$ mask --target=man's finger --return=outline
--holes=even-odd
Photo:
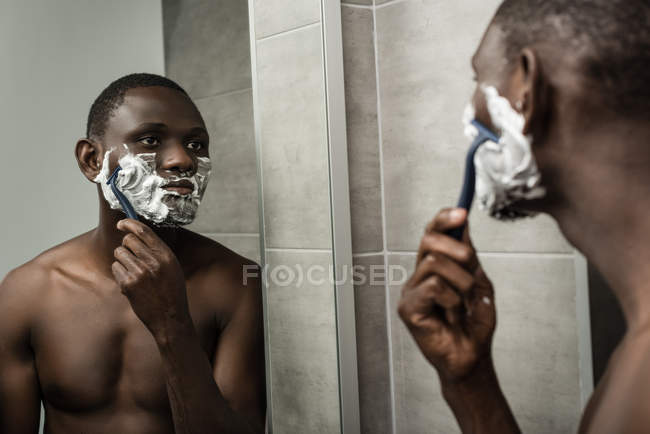
[[[476,253],[476,249],[473,244],[470,234],[470,224],[468,220],[464,229],[462,239],[462,243],[470,248],[473,253],[472,257],[470,259],[467,263],[467,269],[471,272],[475,272],[479,267],[480,269],[480,264]]]
[[[119,221],[117,224],[117,229],[124,232],[128,232],[132,233],[143,241],[146,246],[154,249],[159,247],[162,241],[147,225],[135,220],[127,218]]]
[[[418,252],[418,262],[424,259],[427,254],[439,252],[464,265],[468,264],[472,261],[472,257],[475,256],[475,252],[472,246],[467,244],[468,243],[458,241],[453,238],[443,234],[435,232],[424,235],[421,241]]]
[[[432,333],[437,333],[444,327],[444,323],[440,317],[438,317],[433,309],[435,305],[433,300],[419,296],[412,291],[405,294],[400,301],[398,308],[398,313],[408,328],[414,331],[423,328]]]
[[[441,210],[427,226],[425,232],[427,233],[438,232],[443,233],[447,231],[461,226],[465,223],[467,216],[467,210],[460,208],[447,208]]]
[[[416,270],[411,280],[411,284],[415,287],[433,275],[438,275],[448,282],[452,288],[462,293],[469,291],[475,285],[475,280],[473,275],[456,262],[443,254],[437,253],[431,253],[425,257]]]
[[[398,311],[403,320],[409,325],[417,328],[422,326],[426,323],[429,327],[433,324],[437,324],[436,329],[443,327],[443,321],[442,314],[450,324],[454,324],[458,318],[457,311],[461,305],[462,301],[459,295],[445,283],[443,279],[438,276],[432,276],[416,288],[411,291],[406,292],[401,299]],[[437,313],[435,307],[439,308]]]
[[[128,250],[124,246],[120,246],[115,249],[114,254],[115,259],[121,263],[128,272],[134,274],[140,274],[144,272],[144,267],[140,260],[136,257]]]
[[[143,262],[148,265],[153,265],[157,263],[157,261],[153,255],[152,251],[146,246],[142,240],[132,233],[129,233],[123,238],[122,245],[127,248],[139,259]]]
[[[462,302],[462,300],[458,293],[447,284],[443,279],[438,276],[431,276],[416,288],[414,296],[429,299],[446,310],[459,307]]]
[[[127,283],[129,279],[129,274],[125,267],[119,262],[113,262],[111,267],[113,275],[117,283],[121,286]]]

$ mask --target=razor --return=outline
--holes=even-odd
[[[129,201],[118,188],[115,183],[118,174],[122,168],[118,165],[110,177],[108,178],[107,183],[118,200],[124,212],[126,213],[127,217],[138,221],[137,215],[133,207]]]
[[[476,153],[479,147],[488,140],[497,143],[499,142],[499,137],[478,120],[475,119],[470,122],[478,130],[478,134],[472,143],[466,155],[464,179],[462,189],[457,203],[457,207],[467,210],[468,215],[471,208],[475,192],[475,187],[476,177],[474,159]],[[465,225],[450,230],[446,233],[460,242],[462,235],[466,226]]]

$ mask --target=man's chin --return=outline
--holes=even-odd
[[[516,221],[534,217],[539,214],[547,212],[547,200],[544,198],[539,198],[537,199],[520,199],[500,208],[495,209],[488,212],[491,217],[501,221]]]
[[[146,218],[146,217],[139,215],[138,216],[141,221],[151,227],[156,228],[175,228],[188,225],[192,223],[195,218],[195,214],[189,215],[174,215],[171,213],[166,216],[164,220],[157,222]]]

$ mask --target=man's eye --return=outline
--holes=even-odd
[[[158,138],[152,136],[148,136],[140,139],[139,142],[145,145],[146,146],[155,146],[159,144],[159,142]]]
[[[191,142],[187,144],[187,146],[188,148],[195,151],[201,150],[203,148],[203,144],[200,142]]]

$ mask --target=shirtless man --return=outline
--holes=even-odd
[[[650,233],[650,2],[646,0],[505,0],[488,28],[472,61],[478,85],[473,98],[476,119],[514,143],[529,144],[537,164],[522,179],[538,190],[507,192],[503,208],[489,200],[490,194],[478,199],[498,216],[545,212],[556,219],[565,237],[602,272],[624,310],[628,332],[619,345],[581,420],[580,432],[609,434],[649,432],[650,423]],[[501,389],[491,359],[491,343],[496,321],[492,287],[477,258],[466,227],[461,243],[446,235],[448,230],[466,225],[467,213],[461,209],[444,209],[428,225],[419,248],[416,270],[404,287],[398,311],[424,355],[440,374],[442,393],[465,433],[510,433],[520,431]],[[494,200],[500,190],[487,184]],[[512,123],[504,121],[509,110],[513,110]],[[499,106],[499,94],[510,104]],[[519,132],[505,127],[519,124]]]
[[[45,409],[45,433],[178,433],[263,433],[265,410],[265,386],[261,296],[259,282],[250,278],[244,285],[242,267],[255,265],[215,242],[177,226],[193,219],[200,194],[191,180],[196,178],[199,162],[207,162],[209,137],[199,111],[184,91],[174,82],[152,74],[131,74],[112,83],[96,100],[89,113],[87,137],[78,141],[74,152],[83,175],[93,181],[114,170],[123,155],[153,154],[153,174],[173,182],[161,186],[166,217],[160,226],[142,216],[145,204],[134,204],[141,221],[126,219],[122,211],[111,207],[99,185],[99,224],[95,229],[53,248],[9,273],[0,287],[0,432],[4,434],[38,433],[41,401]]]

